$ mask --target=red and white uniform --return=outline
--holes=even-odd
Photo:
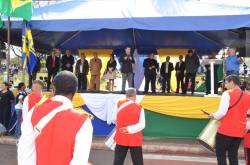
[[[26,117],[28,113],[36,104],[37,103],[41,100],[43,96],[41,95],[43,94],[37,93],[32,93],[30,94],[26,97],[25,98],[23,103],[22,116],[23,121]]]
[[[88,160],[92,139],[93,128],[90,119],[85,115],[73,110],[73,106],[70,100],[66,97],[58,95],[50,99],[49,99],[42,104],[32,109],[28,114],[26,119],[22,125],[22,134],[18,144],[18,164],[21,165],[84,165],[88,164]]]
[[[238,88],[231,91],[225,91],[222,96],[220,104],[219,109],[216,113],[213,113],[214,118],[218,120],[220,119],[221,121],[220,125],[217,132],[224,135],[234,137],[244,137],[246,133],[246,120],[247,112],[250,106],[250,96],[244,92],[239,103],[232,108],[228,110],[229,107],[236,103],[239,98],[241,94],[241,90],[242,89]]]
[[[113,121],[116,121],[116,133],[114,139],[116,143],[116,144],[124,146],[142,146],[142,131],[145,127],[145,118],[144,109],[139,105],[132,101],[132,100],[127,99],[118,102],[117,108],[116,112],[113,117]],[[127,127],[128,133],[126,134],[120,132],[119,129],[124,127]]]

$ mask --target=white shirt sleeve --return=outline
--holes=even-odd
[[[113,124],[116,124],[117,116],[118,109],[118,105],[117,104],[119,103],[116,103],[115,108],[113,109],[111,121]]]
[[[92,140],[93,132],[93,128],[90,119],[87,119],[82,126],[78,132],[76,136],[75,144],[74,149],[73,158],[70,163],[70,165],[87,165],[88,163],[89,156]]]
[[[228,92],[226,91],[222,94],[220,103],[219,108],[217,112],[213,113],[214,118],[217,120],[218,120],[225,116],[228,110],[230,103],[230,96]]]
[[[35,140],[36,136],[33,130],[33,127],[31,121],[32,112],[31,112],[29,113],[28,113],[26,118],[23,122],[21,126],[22,135],[21,136],[18,143],[18,150],[17,148],[18,156],[18,165],[35,165],[36,163],[36,155]]]
[[[250,128],[250,121],[247,121],[246,128],[248,131]]]
[[[145,115],[143,107],[141,110],[139,121],[138,123],[127,127],[129,133],[132,134],[136,133],[144,129],[145,127]]]
[[[28,113],[28,97],[29,96],[25,97],[23,104],[22,113],[22,119],[24,120],[26,117]]]

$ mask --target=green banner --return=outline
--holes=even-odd
[[[150,137],[171,138],[178,138],[195,139],[206,125],[208,123],[208,119],[190,119],[180,118],[164,115],[163,115],[146,110],[145,109],[146,127],[143,131],[144,136],[146,137]]]

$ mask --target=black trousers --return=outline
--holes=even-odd
[[[244,148],[245,155],[246,165],[250,165],[250,148]]]
[[[33,81],[37,79],[36,78],[37,73],[33,73],[33,75],[29,75],[29,88],[31,88]]]
[[[8,131],[9,125],[11,114],[11,106],[6,105],[2,107],[1,106],[0,113],[0,123],[4,125],[4,126]]]
[[[180,83],[181,85],[181,89],[183,93],[185,89],[184,86],[184,75],[176,75],[177,83],[177,87],[176,92],[179,93]]]
[[[238,165],[238,151],[242,138],[228,136],[217,133],[216,138],[216,153],[218,165],[227,165],[227,159],[226,155],[228,154],[229,162],[230,165]]]
[[[189,80],[191,79],[191,84],[192,82],[191,87],[191,91],[193,94],[195,87],[195,83],[196,73],[186,73],[185,78],[185,88],[184,93],[186,93],[187,92]]]
[[[53,70],[49,72],[48,73],[47,86],[47,90],[49,90],[50,89],[51,81],[53,80],[57,73],[57,71]],[[51,79],[52,77],[52,80]]]
[[[166,83],[167,85],[167,91],[170,92],[171,83],[170,79],[171,81],[171,75],[167,74],[163,75],[162,76],[162,92],[165,92],[166,88]]]
[[[148,92],[149,87],[149,83],[151,83],[151,90],[154,94],[156,91],[156,75],[145,75],[145,85],[144,92]]]
[[[211,86],[211,77],[210,72],[206,72],[205,82],[206,88],[206,94],[210,94],[211,92],[211,88],[210,90]],[[214,73],[214,93],[217,94],[218,94],[218,78],[217,73]]]
[[[87,75],[85,74],[79,73],[77,77],[78,77],[78,90],[82,91],[83,90],[87,90]]]
[[[115,154],[114,165],[122,165],[124,164],[124,160],[125,160],[128,149],[130,149],[131,158],[132,158],[133,165],[143,165],[143,161],[142,148],[141,146],[136,147],[132,147],[126,146],[116,145],[115,152]]]

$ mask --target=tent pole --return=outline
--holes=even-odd
[[[7,42],[8,48],[7,53],[8,51],[7,56],[7,60],[6,65],[7,63],[6,67],[7,65],[7,82],[11,81],[10,80],[10,75],[9,71],[10,67],[10,16],[8,16],[8,25],[7,38]]]
[[[133,29],[133,38],[135,50],[137,48],[135,35],[135,29],[133,27],[132,31]]]

